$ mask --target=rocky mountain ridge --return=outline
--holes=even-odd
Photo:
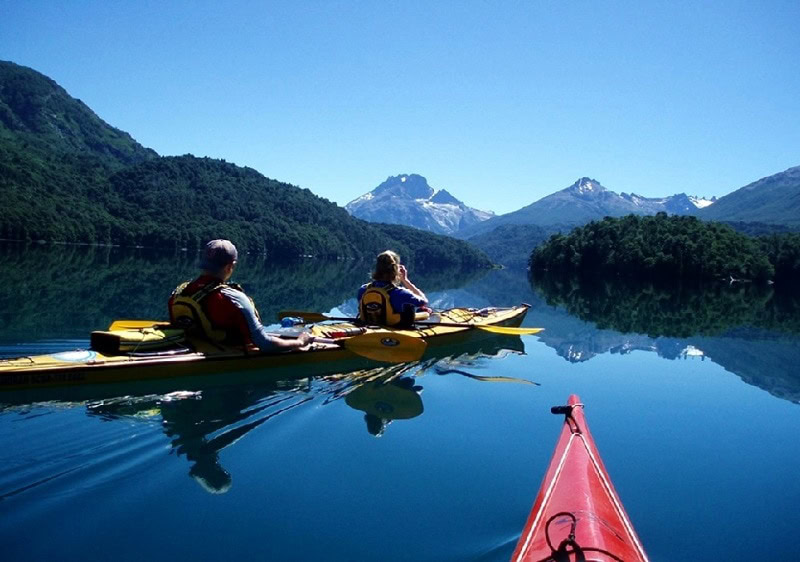
[[[619,194],[606,188],[596,180],[588,177],[582,177],[568,187],[540,199],[533,203],[515,211],[489,219],[479,224],[467,227],[456,234],[460,237],[467,238],[490,231],[504,224],[535,225],[548,228],[559,227],[569,228],[608,216],[618,217],[630,214],[645,215],[653,215],[659,212],[666,212],[670,214],[696,214],[700,208],[713,204],[715,200],[681,193],[666,197],[649,198],[634,194]]]
[[[428,183],[425,177],[417,174],[402,174],[395,176],[391,176],[377,187],[347,204],[345,208],[351,215],[372,222],[383,222],[410,226],[440,234],[454,235],[460,230],[482,222],[494,216],[492,212],[479,210],[468,206],[444,189],[436,191]]]

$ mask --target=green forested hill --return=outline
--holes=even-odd
[[[531,249],[537,246],[548,238],[553,231],[533,224],[503,224],[490,231],[476,235],[468,239],[470,243],[482,250],[496,263],[513,269],[525,269],[528,264]]]
[[[114,128],[103,121],[81,101],[73,98],[61,87],[51,79],[29,68],[5,61],[0,61],[0,133],[6,141],[10,140],[39,152],[77,153],[102,157],[105,163],[111,166],[129,164],[157,157],[155,152],[140,145],[126,133]]]
[[[107,190],[106,181],[109,175],[129,165],[158,157],[156,153],[139,145],[129,135],[106,124],[81,102],[72,98],[52,80],[31,69],[0,60],[0,194],[4,203],[0,208],[0,238],[21,239],[29,238],[89,242],[109,242],[109,227],[116,222],[105,208],[96,204],[95,197]]]
[[[691,216],[667,216],[664,212],[652,217],[629,216],[621,218],[606,218],[575,229],[568,235],[556,235],[534,250],[531,256],[531,269],[538,273],[544,271],[584,275],[608,274],[643,279],[739,279],[762,280],[774,279],[776,283],[789,285],[800,276],[800,235],[786,234],[757,239],[736,232],[726,224],[701,221]]]
[[[283,257],[306,255],[330,257],[362,257],[376,254],[388,248],[394,248],[414,263],[437,263],[489,267],[489,258],[462,242],[410,228],[371,224],[352,217],[342,208],[314,195],[310,191],[269,179],[252,169],[239,167],[224,161],[188,156],[166,157],[142,163],[114,174],[109,180],[112,196],[105,202],[106,208],[122,223],[118,239],[127,245],[197,247],[210,238],[225,237],[234,241],[242,250]]]
[[[254,170],[218,160],[191,156],[163,157],[135,142],[128,134],[111,127],[52,80],[31,69],[0,60],[0,208],[0,238],[148,246],[197,248],[210,238],[227,237],[243,250],[277,256],[367,257],[388,248],[396,249],[412,263],[416,260],[442,260],[443,265],[488,267],[490,261],[483,253],[462,242],[443,242],[440,237],[378,227],[352,217],[343,209],[305,189],[269,179]]]
[[[721,198],[715,203],[699,211],[697,215],[705,220],[756,222],[785,225],[800,227],[800,165],[749,184]]]
[[[443,264],[455,263],[470,267],[489,268],[492,264],[491,260],[482,252],[461,241],[445,235],[435,234],[415,228],[401,225],[373,223],[367,223],[394,242],[393,247],[398,248],[402,259],[417,266],[426,267],[430,269]]]

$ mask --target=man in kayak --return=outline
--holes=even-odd
[[[201,275],[193,281],[184,283],[176,288],[169,300],[170,319],[173,324],[184,328],[189,332],[214,342],[251,348],[257,347],[261,351],[283,351],[307,345],[311,339],[310,334],[302,333],[295,339],[285,339],[269,334],[261,323],[253,302],[239,285],[228,283],[237,263],[238,253],[234,245],[228,240],[217,239],[207,243],[202,253],[200,263]]]
[[[406,267],[402,265],[399,255],[392,251],[386,251],[377,256],[375,269],[372,275],[373,281],[362,286],[358,291],[359,311],[359,318],[367,324],[387,326],[412,325],[417,308],[427,310],[427,296],[409,280]]]

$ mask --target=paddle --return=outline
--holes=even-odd
[[[440,369],[436,368],[435,372],[440,375],[444,375],[453,373],[477,380],[487,382],[507,382],[540,386],[539,383],[525,379],[503,376],[487,376],[477,375],[461,370],[452,368],[448,369]]]
[[[130,330],[153,327],[160,327],[168,325],[169,321],[139,320],[116,320],[109,326],[108,331],[121,330]]]
[[[360,356],[379,361],[399,363],[419,360],[426,350],[427,342],[420,338],[389,332],[371,332],[355,336],[338,339],[314,338],[313,341],[337,344]]]
[[[415,361],[421,358],[427,346],[427,342],[420,338],[386,331],[379,331],[342,338],[314,338],[314,341],[339,345],[360,356],[379,361],[397,363]],[[167,326],[168,322],[149,320],[119,320],[112,322],[108,330],[132,330],[153,327],[160,327]],[[271,333],[270,335],[281,337],[287,336],[279,333]]]
[[[457,327],[472,328],[493,333],[509,335],[531,335],[543,331],[543,328],[525,328],[485,325],[464,323],[446,322],[430,322],[423,321],[414,323],[418,326],[434,326]],[[278,312],[279,320],[286,317],[293,317],[300,318],[306,323],[326,321],[327,320],[356,322],[358,318],[346,317],[333,317],[323,314],[315,312],[289,311]]]

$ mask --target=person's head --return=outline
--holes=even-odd
[[[218,277],[226,282],[231,276],[238,259],[238,253],[233,243],[228,240],[221,239],[217,239],[208,242],[202,252],[200,260],[200,268],[206,273]]]
[[[381,437],[385,431],[388,424],[388,420],[382,419],[372,414],[368,413],[364,416],[365,423],[366,421],[367,430],[370,434],[376,437]]]
[[[394,283],[399,278],[401,261],[399,255],[393,251],[385,251],[377,256],[376,265],[372,277],[375,280],[390,283]]]

